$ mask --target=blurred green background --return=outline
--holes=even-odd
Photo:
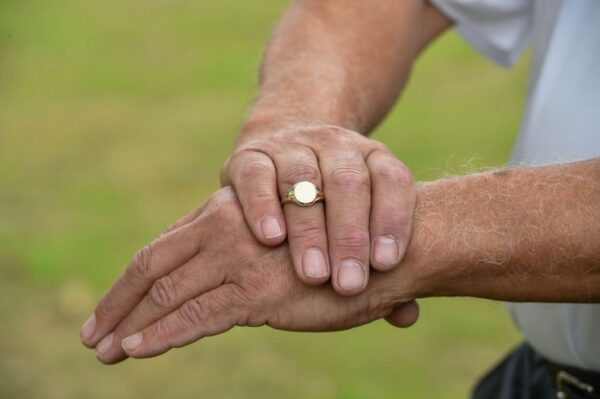
[[[474,380],[520,339],[501,304],[469,299],[433,299],[422,301],[422,319],[413,329],[397,330],[382,322],[342,333],[310,334],[277,332],[266,328],[240,328],[152,360],[126,362],[112,367],[103,366],[78,341],[78,330],[97,300],[133,254],[172,221],[196,207],[218,187],[218,170],[227,156],[253,96],[262,49],[285,4],[276,0],[248,1],[137,0],[105,1],[49,0],[1,0],[0,5],[0,318],[0,398],[267,398],[466,398]],[[421,180],[498,165],[506,162],[521,118],[526,82],[527,60],[508,72],[497,68],[474,52],[452,32],[425,52],[400,103],[374,136],[388,144]]]

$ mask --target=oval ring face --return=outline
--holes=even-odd
[[[313,183],[306,181],[302,181],[294,185],[294,191],[293,189],[295,199],[299,202],[303,204],[310,204],[316,200],[317,196],[317,191],[316,187]]]

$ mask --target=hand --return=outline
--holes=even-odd
[[[384,145],[354,132],[333,126],[324,126],[290,130],[274,134],[262,139],[248,142],[239,147],[226,165],[222,178],[224,185],[232,185],[236,191],[248,224],[257,239],[265,245],[279,245],[287,236],[294,267],[300,279],[308,284],[320,284],[332,277],[332,285],[339,294],[354,295],[364,290],[367,284],[370,264],[374,269],[381,271],[389,270],[399,264],[409,243],[416,197],[416,187],[410,172]],[[300,181],[309,181],[324,190],[326,205],[318,203],[306,208],[289,203],[282,208],[280,201],[291,186]]]
[[[360,295],[349,298],[340,297],[328,286],[315,287],[302,284],[292,271],[287,246],[272,248],[266,247],[257,242],[246,225],[242,211],[231,188],[225,188],[216,193],[202,208],[178,222],[164,234],[140,251],[115,284],[99,303],[94,314],[82,328],[81,337],[85,345],[96,349],[98,358],[109,365],[130,357],[142,358],[158,355],[172,348],[186,345],[203,337],[221,333],[235,326],[254,326],[267,325],[278,329],[300,331],[321,331],[347,329],[384,317],[396,326],[409,326],[418,318],[418,307],[414,301],[403,303],[412,298],[416,281],[409,270],[400,278],[394,278],[393,274],[375,275],[368,289]]]

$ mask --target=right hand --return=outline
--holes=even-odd
[[[421,268],[413,261],[393,274],[375,276],[368,289],[360,295],[349,298],[340,297],[329,287],[312,287],[301,283],[292,272],[287,245],[276,248],[266,247],[255,240],[247,225],[240,206],[232,189],[228,187],[214,194],[203,207],[177,223],[165,233],[141,250],[97,306],[93,315],[81,330],[82,343],[91,348],[96,348],[98,359],[107,364],[119,362],[128,356],[142,358],[158,355],[172,348],[186,345],[203,337],[222,333],[235,326],[255,326],[268,325],[277,329],[297,331],[327,331],[347,329],[384,317],[395,326],[408,327],[418,319],[418,308],[412,299],[420,293],[416,290],[428,280],[420,274]]]
[[[386,271],[400,264],[410,240],[413,212],[416,201],[416,188],[410,170],[382,144],[349,130],[334,126],[317,126],[278,132],[260,139],[247,142],[238,147],[223,169],[222,184],[233,186],[242,205],[246,220],[256,238],[265,245],[279,245],[287,236],[294,267],[299,278],[307,284],[320,284],[332,277],[332,286],[341,295],[356,295],[365,289],[369,275],[369,263],[375,270]],[[299,181],[309,181],[323,189],[326,204],[318,203],[306,208],[287,203],[282,210],[281,199],[290,187]]]

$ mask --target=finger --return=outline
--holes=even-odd
[[[385,317],[385,320],[392,325],[397,327],[404,328],[412,326],[418,320],[420,311],[418,303],[414,300],[406,302],[396,307],[392,311],[389,315]]]
[[[370,222],[371,252],[371,265],[378,270],[389,270],[397,265],[405,254],[411,236],[412,220],[416,199],[416,192],[415,185],[410,172],[407,167],[392,154],[386,151],[375,150],[368,156],[366,161],[371,176],[372,204]]]
[[[320,159],[321,170],[323,175],[328,239],[332,270],[332,281],[334,289],[339,293],[345,295],[354,295],[364,290],[368,281],[369,265],[369,232],[370,192],[370,180],[368,171],[362,155],[351,151],[325,153]]]
[[[192,222],[201,215],[206,207],[206,202],[202,206],[196,209],[192,212],[179,219],[175,222],[169,226],[165,230],[161,235],[161,236],[166,234],[179,228]]]
[[[198,253],[203,240],[202,234],[196,221],[183,226],[160,237],[140,250],[135,256],[121,276],[99,303],[94,313],[83,326],[80,333],[82,341],[87,347],[95,347],[102,338],[114,329],[118,322],[122,320],[144,296],[154,281],[186,262]]]
[[[169,274],[155,281],[147,294],[124,320],[115,328],[114,332],[100,341],[96,348],[98,358],[105,364],[113,364],[127,358],[121,346],[122,339],[146,327],[180,307],[183,303],[204,293],[216,288],[222,284],[225,278],[223,267],[217,267],[206,259],[195,257]]]
[[[186,302],[178,309],[143,330],[128,337],[122,341],[122,347],[128,356],[136,358],[143,358],[155,356],[163,353],[172,348],[184,346],[204,337],[218,334],[226,331],[243,321],[245,317],[244,302],[240,295],[237,285],[227,284]]]
[[[285,239],[285,221],[282,211],[276,183],[276,171],[272,161],[266,154],[256,151],[246,150],[237,153],[231,160],[229,164],[230,178],[243,209],[248,224],[259,241],[266,245],[278,245]]]
[[[307,207],[303,207],[293,203],[289,203],[284,206],[290,252],[297,275],[303,281],[310,284],[320,284],[326,281],[330,275],[330,270],[328,256],[327,238],[324,207],[322,203],[317,203]],[[291,186],[302,181],[309,181],[318,187],[322,186],[321,176],[316,155],[310,150],[304,147],[297,147],[292,151],[275,154],[274,159],[277,168],[279,192],[283,198]]]

